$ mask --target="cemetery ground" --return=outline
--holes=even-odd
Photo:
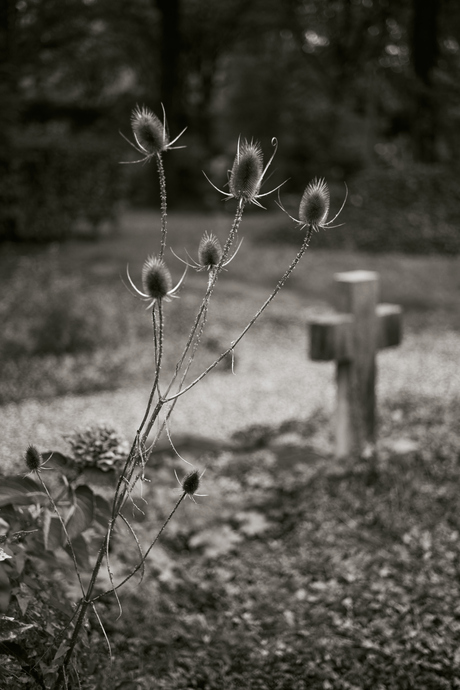
[[[314,249],[314,236],[311,250],[236,354],[235,377],[222,366],[178,405],[170,428],[180,453],[206,471],[197,504],[187,501],[151,554],[142,585],[132,584],[121,595],[124,614],[118,621],[115,603],[109,599],[102,610],[114,657],[111,667],[103,638],[93,624],[86,688],[252,690],[460,688],[460,384],[458,371],[460,314],[459,259],[439,256],[368,255]],[[122,284],[127,262],[137,285],[144,256],[157,248],[152,238],[153,213],[126,215],[122,234],[95,244],[70,243],[46,255],[39,249],[20,260],[12,253],[2,255],[2,317],[1,450],[3,471],[21,472],[20,453],[31,440],[42,448],[66,448],[62,435],[91,422],[110,421],[131,438],[144,408],[150,377],[151,340],[148,314]],[[382,300],[404,306],[404,344],[379,354],[379,444],[376,456],[335,461],[330,420],[334,403],[333,365],[307,361],[306,313],[322,312],[330,302],[334,272],[360,268],[381,273]],[[219,281],[198,370],[240,332],[296,251],[296,247],[266,242],[273,227],[287,220],[259,212],[242,223],[242,250]],[[143,544],[168,513],[177,497],[173,467],[182,477],[188,467],[163,444],[153,456],[144,495],[148,501],[145,517],[132,517]],[[168,305],[167,367],[172,367],[180,335],[185,333],[207,277],[190,271],[180,298]],[[170,214],[171,243],[181,257],[185,246],[193,257],[204,229],[224,236],[230,216],[214,218]],[[115,580],[122,577],[136,557],[135,545],[120,536],[115,545]],[[179,278],[180,265],[172,256],[167,262]]]

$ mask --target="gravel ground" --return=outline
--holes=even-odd
[[[285,419],[306,418],[318,408],[324,408],[332,417],[335,394],[333,363],[314,363],[308,360],[306,330],[298,316],[300,306],[291,295],[289,312],[298,317],[290,319],[286,311],[287,299],[281,300],[269,321],[256,326],[238,346],[235,373],[214,371],[179,401],[172,417],[171,431],[173,435],[190,434],[226,440],[236,431],[255,423],[278,425]],[[149,390],[146,386],[84,396],[68,396],[52,400],[29,400],[0,408],[0,454],[3,471],[14,471],[27,444],[34,442],[40,449],[67,449],[63,435],[96,422],[111,423],[130,439],[142,417]],[[458,366],[458,356],[460,352],[460,334],[454,331],[430,332],[406,334],[402,346],[379,353],[379,400],[396,399],[401,395],[426,396],[442,399],[448,410],[450,400],[460,397],[460,376]],[[279,321],[281,315],[285,318],[281,328]]]

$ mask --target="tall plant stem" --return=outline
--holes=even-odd
[[[165,521],[151,544],[146,551],[138,564],[116,587],[111,589],[92,598],[91,603],[93,603],[104,596],[111,593],[116,589],[118,589],[122,586],[140,570],[144,564],[150,552],[157,542],[166,527],[172,518],[181,503],[187,494],[183,492]]]
[[[238,232],[239,227],[241,223],[245,205],[245,201],[241,200],[238,205],[231,228],[223,249],[221,258],[208,282],[207,289],[190,332],[184,349],[177,363],[175,372],[165,393],[165,397],[167,397],[176,380],[194,340],[197,334],[201,337],[211,297],[219,275],[227,258],[233,242]],[[142,436],[145,443],[151,430],[155,420],[151,418]],[[188,363],[179,385],[180,391],[193,359],[193,357]],[[160,433],[164,427],[164,423],[160,431]],[[171,415],[172,409],[167,416]]]
[[[297,265],[308,247],[313,230],[312,226],[309,226],[301,247],[291,264],[277,284],[274,290],[237,338],[214,362],[193,381],[187,386],[177,393],[163,399],[163,403],[168,403],[176,399],[184,394],[193,387],[208,374],[211,370],[215,368],[223,358],[233,351],[236,346],[275,297],[284,285],[286,281]]]
[[[166,180],[162,158],[160,152],[156,157],[158,174],[159,176],[161,208],[161,234],[159,258],[163,260],[166,246],[167,224],[167,205]]]
[[[206,292],[204,296],[182,354],[176,366],[176,373],[167,389],[166,394],[168,394],[184,362],[200,323],[201,318],[207,311],[211,297],[219,275],[226,260],[232,244],[238,231],[243,215],[245,202],[241,201],[238,205],[232,225],[224,247],[222,251],[222,255],[217,265],[210,276]]]
[[[152,309],[152,319],[154,335],[155,355],[155,372],[154,381],[151,390],[145,413],[137,432],[138,436],[140,437],[143,427],[150,413],[151,408],[156,389],[158,388],[159,379],[163,354],[164,332],[164,322],[162,301],[160,299],[157,304],[158,308],[158,323],[155,316],[155,304]]]
[[[72,542],[68,533],[66,525],[62,517],[55,501],[49,491],[49,490],[41,476],[39,471],[37,471],[36,474],[51,504],[56,515],[59,520],[67,541],[71,555],[74,565],[75,570],[83,596],[85,595],[85,593],[78,566],[75,552],[73,546]]]
[[[59,669],[58,675],[52,690],[60,690],[63,686],[65,675],[65,670],[70,662],[81,628],[84,622],[87,610],[91,603],[90,599],[102,562],[105,553],[109,531],[108,531],[105,536],[97,557],[95,565],[93,569],[91,577],[85,596],[80,602],[78,615],[69,643],[69,647],[64,657],[64,659]],[[113,521],[110,519],[109,528]]]

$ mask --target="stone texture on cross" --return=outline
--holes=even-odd
[[[345,457],[352,453],[361,454],[367,446],[375,444],[376,436],[376,353],[378,349],[397,345],[401,342],[402,310],[400,306],[391,304],[378,304],[379,276],[377,272],[359,270],[335,274],[337,313],[308,318],[310,338],[310,359],[318,361],[335,360],[337,381],[336,442],[336,457]]]

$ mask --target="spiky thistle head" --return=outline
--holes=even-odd
[[[187,474],[181,482],[181,486],[184,493],[191,497],[196,493],[200,485],[201,476],[198,470],[194,469]]]
[[[160,120],[151,110],[144,106],[140,107],[136,106],[132,112],[131,119],[131,124],[134,136],[139,147],[145,152],[150,155],[157,155],[168,148],[169,144],[169,137],[165,125]]]
[[[313,227],[316,231],[320,227],[324,226],[328,216],[330,204],[330,195],[328,186],[325,180],[316,178],[306,186],[300,203],[299,212],[299,219],[301,223]]]
[[[172,278],[170,273],[163,260],[151,255],[145,260],[142,270],[142,285],[147,296],[153,300],[166,298],[168,294],[172,289]]]
[[[169,270],[162,259],[153,255],[145,260],[142,270],[142,283],[144,292],[138,289],[132,280],[127,266],[127,275],[130,285],[138,296],[149,303],[147,309],[152,308],[157,300],[171,301],[171,297],[177,297],[176,293],[179,289],[185,277],[187,270],[187,266],[177,285],[173,289],[172,284],[172,278]]]
[[[201,239],[198,250],[198,262],[200,266],[209,270],[217,266],[222,256],[222,248],[218,239],[214,234],[205,232]]]
[[[263,175],[263,155],[259,144],[245,140],[239,146],[230,175],[229,184],[230,194],[237,199],[251,202],[255,200],[259,193]]]
[[[31,444],[27,449],[24,457],[25,461],[27,467],[30,472],[38,471],[41,466],[43,461],[41,454],[35,446]]]
[[[229,177],[228,183],[230,192],[226,192],[216,187],[206,175],[205,176],[213,187],[229,199],[234,198],[238,200],[241,208],[248,202],[252,203],[264,208],[259,202],[258,199],[272,193],[281,187],[281,185],[270,191],[263,194],[259,193],[266,172],[272,162],[277,150],[278,144],[276,137],[272,139],[272,143],[274,150],[267,165],[263,168],[263,158],[262,151],[259,144],[245,140],[241,143],[239,137],[237,148],[237,153]]]

